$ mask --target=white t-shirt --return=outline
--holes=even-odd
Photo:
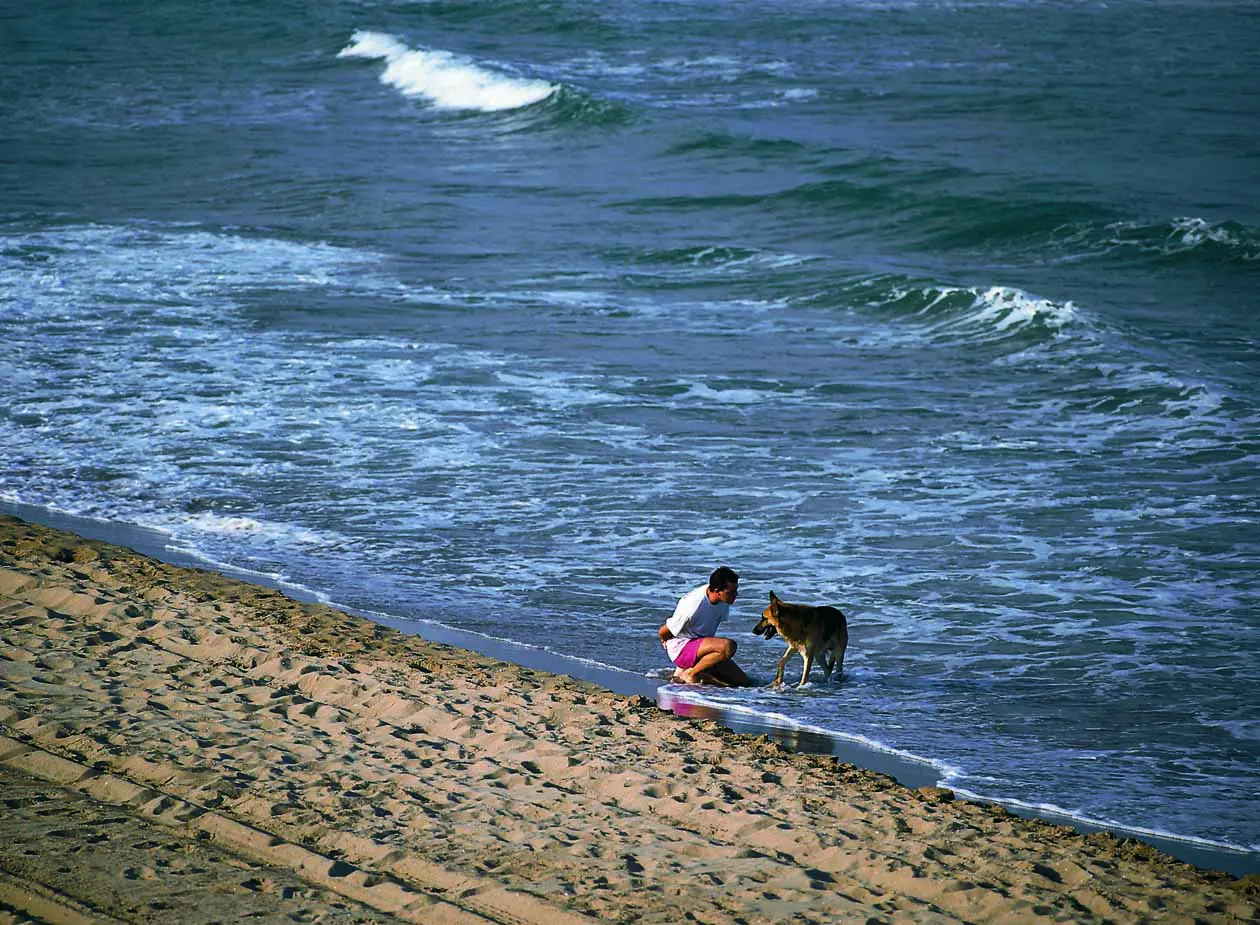
[[[689,592],[680,599],[672,616],[666,621],[666,625],[674,636],[666,641],[666,651],[672,661],[691,639],[715,636],[720,624],[729,613],[730,605],[724,602],[714,604],[708,601],[706,583]]]

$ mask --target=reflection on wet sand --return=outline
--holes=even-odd
[[[779,725],[768,723],[763,715],[744,717],[737,711],[706,703],[701,703],[688,699],[684,689],[671,685],[656,690],[657,705],[662,709],[687,718],[713,721],[735,732],[763,736],[770,741],[793,751],[809,754],[836,755],[850,760],[846,753],[855,749],[846,748],[846,743],[822,732],[785,724]],[[925,778],[925,782],[911,784],[915,786],[936,782]],[[913,768],[900,769],[913,777]],[[863,755],[863,764],[869,766],[868,756]],[[892,773],[881,769],[885,773]]]

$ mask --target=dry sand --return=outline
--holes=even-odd
[[[889,778],[660,711],[654,704],[432,643],[216,574],[170,566],[121,548],[0,517],[0,923],[315,921],[456,923],[703,922],[1256,922],[1260,882],[1192,868],[1137,843],[1011,816],[997,807],[952,800],[946,791],[907,789]]]

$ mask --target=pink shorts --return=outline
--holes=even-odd
[[[698,657],[698,651],[703,641],[703,638],[696,638],[689,641],[674,660],[676,666],[685,670],[694,666]]]

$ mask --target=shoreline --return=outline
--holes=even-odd
[[[667,711],[716,722],[736,732],[765,736],[786,747],[809,754],[831,755],[864,768],[893,776],[910,786],[936,785],[938,777],[929,763],[917,761],[819,731],[759,721],[751,714],[739,713],[714,705],[693,704],[669,695],[669,686],[665,681],[493,637],[426,620],[397,618],[382,613],[360,610],[340,602],[329,602],[306,588],[274,580],[265,575],[212,562],[169,545],[169,537],[160,530],[53,511],[27,504],[0,501],[0,516],[10,514],[28,522],[124,547],[175,566],[212,571],[233,579],[274,589],[304,603],[324,605],[428,641],[453,646],[523,667],[588,682],[624,696],[642,696],[658,702],[663,691],[671,705],[660,707]]]
[[[867,746],[824,731],[767,723],[750,714],[684,700],[670,686],[632,672],[612,668],[429,621],[396,619],[385,614],[365,612],[336,603],[328,605],[344,612],[428,641],[456,647],[521,667],[591,683],[619,695],[648,697],[662,710],[693,719],[710,721],[735,733],[764,737],[775,744],[802,754],[830,756],[861,769],[887,775],[911,789],[941,784],[933,765]],[[0,516],[7,514],[28,522],[117,545],[178,567],[213,571],[229,578],[277,590],[301,602],[322,605],[326,603],[310,590],[270,579],[268,576],[207,561],[170,545],[168,536],[159,530],[54,511],[27,504],[0,501]],[[1081,834],[1110,832],[1118,837],[1134,839],[1197,867],[1222,871],[1238,877],[1260,873],[1260,853],[1237,851],[1192,840],[1093,823],[1076,817],[979,797],[972,801],[1000,806],[1017,816],[1069,826]]]
[[[0,818],[0,921],[177,921],[187,925],[252,915],[303,920],[567,925],[595,921],[897,921],[1253,921],[1260,915],[1260,877],[1239,878],[1185,864],[1139,842],[1016,817],[997,806],[958,800],[941,787],[906,788],[886,775],[663,711],[646,697],[617,695],[588,682],[522,667],[396,630],[210,571],[182,568],[100,541],[0,516],[0,774],[6,810]]]

